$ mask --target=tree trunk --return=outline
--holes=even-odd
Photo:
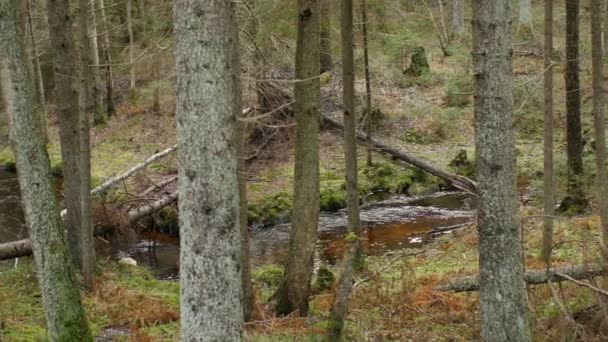
[[[365,76],[366,94],[366,109],[367,119],[366,123],[367,143],[367,165],[370,166],[373,164],[372,157],[372,146],[371,142],[372,136],[372,126],[374,121],[372,107],[371,103],[372,99],[370,75],[369,58],[369,53],[367,23],[367,0],[362,0],[361,6],[363,26],[363,37],[364,59]]]
[[[320,0],[321,19],[320,30],[320,74],[328,71],[333,70],[333,61],[331,49],[331,0]]]
[[[243,315],[244,321],[250,321],[254,306],[254,294],[252,285],[250,255],[247,194],[247,175],[246,164],[247,146],[246,141],[247,123],[238,120],[235,135],[238,162],[237,166],[238,178],[239,208],[239,217],[241,252],[241,266],[242,264],[241,276],[243,303]],[[234,116],[239,119],[243,116],[242,103],[242,88],[240,77],[242,73],[241,69],[239,29],[234,29],[231,33],[233,34],[232,61],[234,108]],[[238,16],[235,7],[232,13],[232,21],[238,25]]]
[[[604,44],[603,55],[604,57],[608,56],[608,25],[604,25],[603,30],[603,35]],[[604,0],[604,22],[608,24],[608,0]]]
[[[176,107],[179,169],[178,190],[181,198],[179,202],[181,309],[181,339],[185,341],[240,341],[243,321],[239,211],[239,194],[237,168],[235,98],[233,71],[230,62],[234,55],[233,30],[238,30],[233,14],[235,3],[222,0],[177,0],[174,7],[176,46],[177,103]]]
[[[354,72],[353,29],[353,0],[342,0],[341,31],[343,74],[343,106],[344,142],[346,173],[347,211],[349,231],[358,236],[360,235],[359,199],[357,177],[358,173],[357,156],[356,117],[354,104],[355,92],[354,84],[355,78]],[[360,241],[358,241],[358,249],[355,263],[359,268],[363,263],[363,255]]]
[[[566,97],[567,123],[567,149],[568,171],[568,193],[569,201],[564,200],[563,203],[570,202],[574,208],[573,213],[582,211],[587,205],[582,181],[583,175],[583,167],[582,154],[583,150],[580,107],[581,105],[581,98],[579,76],[579,49],[578,45],[579,39],[579,0],[565,0],[566,6],[566,60],[565,75]],[[562,211],[567,211],[569,208],[564,207]]]
[[[601,243],[605,248],[608,243],[608,171],[606,168],[606,143],[605,126],[603,82],[603,70],[602,31],[601,0],[592,0],[592,25],[591,29],[592,35],[592,53],[593,75],[593,108],[595,135],[595,142],[598,190],[597,195],[599,206],[599,212],[602,238]]]
[[[145,16],[145,0],[138,0],[138,6],[140,18],[144,18]]]
[[[277,313],[284,316],[298,309],[300,316],[308,315],[308,304],[317,236],[319,208],[319,132],[320,110],[320,82],[318,77],[320,69],[320,0],[298,0],[298,34],[296,50],[296,79],[301,80],[295,84],[295,118],[296,124],[293,215],[290,237],[290,250],[282,286],[278,291]]]
[[[533,25],[532,14],[532,0],[519,0],[519,21],[520,27],[524,28],[528,32],[532,29]]]
[[[576,280],[587,279],[591,279],[606,274],[605,270],[601,265],[593,264],[579,266],[575,265],[564,266],[548,269],[526,271],[523,275],[523,279],[527,285],[534,285],[545,284],[549,282],[560,282],[568,279],[559,276],[559,274],[564,274]],[[479,276],[469,276],[453,279],[448,284],[437,287],[436,290],[441,291],[468,292],[480,290]]]
[[[545,69],[544,76],[544,159],[543,182],[543,204],[545,217],[543,219],[543,238],[542,257],[549,264],[551,255],[551,251],[553,244],[553,214],[554,216],[553,161],[553,68],[552,64],[553,46],[553,0],[547,0],[545,3],[545,16],[544,20],[545,26],[544,65]]]
[[[513,84],[511,51],[512,47],[510,15],[511,11],[511,0],[493,1],[473,1],[473,57],[476,79],[476,87],[475,116],[477,120],[476,143],[476,158],[480,204],[478,221],[479,226],[480,282],[481,317],[481,340],[486,341],[530,341],[530,335],[527,308],[527,296],[522,278],[523,270],[516,183],[516,168],[515,145],[513,126]]]
[[[103,60],[105,64],[105,73],[106,93],[106,97],[107,117],[113,116],[115,109],[113,97],[113,83],[112,60],[111,55],[110,34],[108,29],[108,25],[106,17],[105,6],[104,0],[99,0],[99,4],[102,23],[103,29]]]
[[[98,41],[96,0],[88,0],[89,16],[88,35],[91,70],[93,77],[91,92],[92,90],[91,98],[93,102],[92,107],[94,114],[94,124],[97,124],[105,122],[105,116],[102,109],[103,101],[102,93],[100,88],[101,84],[99,49]]]
[[[93,74],[93,66],[90,41],[97,37],[88,38],[91,32],[90,9],[91,0],[79,0],[79,18],[80,62],[80,87],[79,91],[80,101],[79,121],[80,127],[79,163],[80,181],[79,188],[81,212],[80,229],[82,248],[80,264],[84,282],[89,289],[93,289],[93,281],[95,270],[95,248],[93,236],[93,228],[91,214],[91,184],[90,125],[89,119],[95,108],[95,95],[91,92],[96,91],[95,80]]]
[[[128,33],[129,45],[129,70],[130,76],[129,81],[130,79],[129,88],[132,95],[135,90],[136,84],[136,80],[134,64],[135,54],[135,45],[132,24],[132,0],[126,0],[126,21]]]
[[[451,17],[451,26],[452,30],[451,34],[456,37],[462,35],[465,30],[465,5],[464,0],[452,0]]]
[[[55,89],[59,123],[59,129],[64,178],[64,194],[67,211],[67,228],[68,244],[73,261],[75,265],[81,266],[82,246],[82,237],[80,228],[81,220],[80,179],[79,164],[80,144],[79,121],[79,96],[75,80],[79,80],[79,74],[76,50],[74,44],[72,29],[73,20],[69,13],[69,0],[47,1],[47,6],[51,47],[50,51],[54,54],[55,68]]]
[[[329,332],[327,341],[332,342],[342,341],[343,337],[345,322],[348,312],[348,299],[353,286],[353,273],[359,246],[358,237],[353,234],[349,235],[345,238],[346,246],[340,270],[340,275],[330,316],[329,327]]]
[[[16,159],[19,181],[26,219],[34,248],[37,271],[44,307],[50,341],[93,341],[80,298],[80,295],[64,238],[64,232],[60,222],[48,157],[42,136],[33,134],[38,127],[40,113],[36,113],[35,99],[32,93],[33,86],[27,67],[23,62],[27,60],[21,40],[23,33],[17,25],[17,1],[0,1],[0,75],[9,117],[11,143]]]

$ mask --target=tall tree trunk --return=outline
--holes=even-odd
[[[293,216],[290,237],[290,249],[283,282],[278,294],[277,314],[286,315],[297,309],[302,316],[308,315],[308,304],[317,236],[319,208],[319,132],[320,110],[320,82],[318,77],[320,69],[320,0],[298,0],[298,29],[296,53],[296,79],[300,80],[295,85],[295,116],[296,124]]]
[[[475,116],[477,120],[476,145],[476,156],[480,204],[478,221],[479,231],[481,321],[481,340],[486,341],[530,341],[527,307],[527,296],[522,276],[523,270],[516,183],[516,163],[513,124],[513,93],[511,20],[511,0],[481,0],[473,2],[473,58],[476,80]]]
[[[603,51],[603,55],[604,57],[608,56],[608,25],[604,25],[603,30],[603,44],[604,48]],[[604,0],[604,22],[608,24],[608,0]]]
[[[92,107],[94,112],[94,124],[102,123],[105,122],[105,114],[104,116],[102,107],[103,103],[103,98],[101,90],[101,83],[99,51],[97,23],[97,15],[96,0],[88,0],[89,16],[88,35],[90,59],[92,65],[91,67],[91,71],[93,75],[92,88],[92,99],[93,103]]]
[[[244,321],[249,321],[253,312],[254,300],[254,294],[252,285],[250,255],[249,240],[248,212],[247,195],[247,181],[246,158],[247,151],[246,138],[247,123],[243,121],[238,121],[236,128],[236,140],[238,164],[237,163],[239,199],[239,217],[241,249],[241,262],[242,266],[241,275],[243,303],[243,315]],[[234,107],[234,114],[236,118],[241,118],[242,114],[242,87],[240,79],[241,73],[240,44],[239,29],[233,29],[232,66],[233,77]],[[237,12],[232,12],[232,22],[238,25],[238,19]]]
[[[61,153],[63,163],[65,203],[67,210],[67,228],[68,244],[74,264],[80,268],[82,252],[82,237],[80,228],[81,220],[80,180],[79,163],[80,146],[79,119],[79,95],[76,82],[79,78],[78,62],[72,31],[72,24],[73,20],[70,14],[68,0],[47,1],[47,8],[51,46],[51,50],[54,55],[55,85],[56,100],[58,112]]]
[[[344,109],[343,113],[344,133],[344,142],[346,173],[347,213],[349,230],[359,236],[360,232],[359,200],[357,178],[358,173],[357,158],[356,117],[354,103],[355,90],[354,85],[353,18],[353,0],[342,0],[341,28],[341,32],[343,75],[343,97]],[[355,259],[357,265],[361,266],[363,257],[360,240],[358,243],[359,247]]]
[[[321,19],[320,30],[320,72],[322,73],[333,69],[333,61],[331,49],[331,0],[320,0]]]
[[[532,13],[532,0],[519,0],[519,21],[520,27],[524,28],[527,32],[531,30],[533,26]]]
[[[544,209],[543,230],[543,239],[542,256],[545,261],[550,262],[551,252],[553,244],[553,225],[554,205],[554,197],[553,182],[554,178],[553,171],[553,73],[552,59],[553,51],[553,0],[545,0],[545,12],[544,25],[545,23],[544,64],[545,69],[544,76],[544,156],[543,189],[543,205]]]
[[[595,142],[597,173],[598,191],[597,196],[599,204],[599,211],[602,239],[602,244],[605,248],[608,244],[608,172],[606,168],[606,149],[605,118],[604,111],[605,109],[603,87],[603,70],[602,29],[602,16],[601,11],[602,7],[601,0],[592,0],[592,25],[591,29],[592,35],[592,53],[593,75],[593,107],[595,134]]]
[[[583,210],[588,205],[583,188],[583,166],[582,155],[583,149],[581,123],[581,116],[580,112],[581,100],[579,76],[579,49],[578,45],[579,39],[579,0],[565,0],[566,14],[566,60],[565,75],[566,97],[567,123],[567,149],[568,171],[568,198],[562,202],[562,210],[574,212]],[[569,208],[576,209],[573,211]]]
[[[79,18],[80,62],[80,76],[79,99],[80,103],[79,120],[80,130],[79,163],[80,181],[79,188],[81,212],[81,218],[79,227],[82,240],[82,248],[80,265],[86,287],[92,288],[95,269],[95,248],[93,236],[93,228],[91,214],[91,192],[90,143],[90,119],[95,107],[95,95],[91,92],[96,91],[95,80],[93,73],[94,69],[92,58],[90,41],[97,37],[90,37],[91,30],[90,11],[90,0],[79,0]]]
[[[60,221],[49,164],[49,160],[44,144],[43,137],[32,133],[37,129],[41,109],[37,105],[32,92],[33,86],[25,61],[27,61],[21,38],[23,34],[17,25],[17,0],[1,0],[0,5],[0,79],[7,104],[7,110],[9,117],[11,143],[16,159],[22,199],[30,237],[33,244],[34,254],[44,307],[50,341],[93,341],[81,302],[78,287],[65,242],[63,228]]]
[[[239,30],[233,19],[234,2],[220,0],[177,0],[174,6],[176,45],[177,103],[176,107],[178,142],[180,234],[181,338],[185,341],[240,341],[243,321],[239,211],[239,196],[237,166],[235,88],[231,61],[234,55],[233,30]]]
[[[355,259],[357,254],[358,246],[358,238],[354,235],[348,235],[345,239],[346,246],[340,269],[340,277],[338,281],[333,306],[330,314],[329,331],[327,341],[332,342],[342,341],[344,332],[345,322],[348,312],[348,300],[353,284],[353,275]]]
[[[106,94],[106,98],[107,116],[109,117],[113,115],[115,110],[113,95],[113,76],[111,52],[110,37],[106,15],[105,9],[105,5],[104,0],[99,0],[99,4],[102,23],[103,29],[103,60],[105,64],[105,72]]]
[[[126,21],[128,33],[129,47],[129,68],[130,79],[129,87],[132,94],[135,90],[136,84],[136,80],[134,64],[135,55],[135,47],[133,30],[132,26],[132,0],[126,0]]]
[[[145,0],[138,0],[138,6],[140,18],[144,18],[145,16]]]
[[[456,37],[462,35],[465,30],[465,5],[464,0],[452,0],[451,15],[451,34]]]
[[[367,15],[367,0],[362,0],[361,6],[363,26],[363,37],[364,59],[365,76],[366,94],[366,107],[367,121],[366,130],[368,143],[367,146],[367,165],[370,166],[373,164],[372,155],[372,145],[371,141],[372,137],[372,126],[374,121],[371,101],[372,99],[370,75],[369,56]]]

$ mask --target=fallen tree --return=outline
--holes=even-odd
[[[437,167],[424,160],[411,155],[407,152],[391,146],[373,137],[370,144],[379,151],[390,155],[395,158],[405,162],[437,177],[447,181],[455,187],[462,190],[473,194],[477,194],[477,186],[475,182],[463,176],[459,175],[440,169]],[[344,125],[326,114],[322,114],[322,117],[325,122],[342,130]],[[365,134],[357,131],[357,138],[363,142],[367,142],[367,138]]]
[[[178,200],[178,193],[174,192],[151,203],[128,212],[128,222],[132,223],[146,216],[150,215]],[[7,260],[27,256],[32,254],[32,247],[30,239],[23,239],[6,243],[0,243],[0,260]],[[108,227],[103,227],[100,229],[96,229],[95,234],[97,236],[105,234],[109,231]]]
[[[603,275],[607,273],[605,269],[600,265],[596,264],[591,264],[587,265],[573,265],[557,267],[546,270],[535,270],[525,271],[523,278],[527,285],[535,285],[544,284],[549,282],[558,282],[585,279],[589,279]],[[479,291],[479,275],[475,276],[464,277],[455,279],[448,284],[437,287],[434,290],[442,291],[465,292]]]

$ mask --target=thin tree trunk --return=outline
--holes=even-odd
[[[319,132],[320,110],[320,82],[318,77],[320,69],[320,0],[298,0],[298,34],[296,50],[296,79],[301,80],[295,84],[295,119],[296,123],[293,216],[290,238],[290,249],[282,286],[278,291],[277,314],[285,315],[297,310],[302,317],[308,315],[308,304],[317,236],[319,205]]]
[[[344,332],[345,321],[348,314],[348,299],[353,286],[353,276],[354,266],[360,243],[358,241],[359,239],[354,234],[346,236],[345,240],[347,247],[345,250],[340,270],[340,275],[330,316],[329,327],[329,333],[326,341],[333,342],[342,341]]]
[[[64,232],[60,222],[48,157],[42,136],[32,134],[38,127],[40,113],[36,113],[35,99],[32,93],[33,85],[24,61],[27,61],[21,38],[23,33],[16,24],[18,20],[16,12],[17,1],[4,0],[0,2],[0,75],[9,117],[11,143],[16,159],[22,199],[25,211],[25,215],[33,245],[38,276],[43,302],[50,341],[93,341],[80,296],[64,238]]]
[[[138,6],[140,18],[144,18],[145,16],[145,0],[138,0]]]
[[[241,276],[243,303],[243,317],[244,321],[249,321],[252,315],[254,304],[254,295],[252,283],[249,242],[249,234],[248,217],[246,159],[247,152],[246,137],[247,124],[239,120],[236,125],[235,137],[236,141],[238,162],[237,166],[238,178],[239,208],[239,217],[241,252],[241,266],[242,264]],[[239,119],[243,115],[242,104],[242,87],[240,79],[241,74],[240,45],[239,29],[232,29],[233,36],[232,59],[234,110],[234,116]],[[232,22],[238,25],[237,7],[232,13]]]
[[[372,145],[371,141],[372,137],[372,126],[374,121],[371,100],[372,102],[371,84],[370,77],[369,54],[367,23],[367,0],[362,0],[361,6],[363,26],[363,37],[364,59],[365,76],[366,94],[366,105],[367,123],[366,127],[367,139],[367,165],[370,166],[373,164],[372,155]]]
[[[475,116],[477,120],[476,145],[476,155],[479,193],[480,197],[479,222],[480,285],[481,315],[481,341],[530,341],[527,305],[527,296],[522,277],[523,269],[516,183],[516,163],[513,124],[513,82],[511,52],[512,46],[510,14],[511,10],[511,0],[494,1],[482,0],[473,2],[473,58],[476,80]]]
[[[553,0],[545,0],[545,16],[544,20],[545,26],[544,65],[545,69],[544,76],[544,153],[543,190],[543,205],[544,209],[543,230],[543,237],[542,258],[549,264],[551,256],[551,251],[553,244],[553,217],[554,213],[553,164],[553,68],[552,64],[553,46]]]
[[[604,25],[603,30],[603,47],[604,45],[603,55],[604,57],[608,56],[608,25]],[[608,24],[608,0],[604,0],[604,22]]]
[[[115,109],[113,97],[113,81],[112,62],[111,53],[110,36],[106,17],[105,6],[104,0],[99,0],[99,4],[102,23],[103,29],[103,59],[106,66],[105,69],[106,97],[107,117],[113,116]]]
[[[35,37],[33,21],[31,13],[31,5],[30,0],[25,0],[27,8],[27,17],[28,25],[29,39],[31,43],[32,53],[33,69],[33,79],[36,92],[36,97],[43,110],[43,117],[45,140],[46,138],[46,116],[45,112],[46,106],[46,100],[42,74],[40,62],[38,49]]]
[[[451,34],[457,37],[463,34],[465,30],[465,7],[464,0],[452,0],[451,17],[451,26],[452,30]]]
[[[532,0],[519,0],[519,23],[521,28],[523,26],[527,31],[531,30],[533,26],[532,15]]]
[[[95,96],[91,92],[96,90],[93,72],[90,37],[91,29],[90,14],[90,0],[79,0],[79,18],[80,62],[80,87],[79,91],[80,99],[80,116],[79,120],[80,128],[79,161],[80,182],[79,187],[81,214],[79,227],[80,231],[82,247],[80,264],[84,282],[89,289],[93,289],[93,284],[95,268],[95,248],[93,236],[93,228],[91,214],[91,192],[90,135],[90,116],[94,112]]]
[[[177,123],[179,176],[178,181],[180,222],[181,339],[185,341],[241,341],[243,318],[241,272],[241,259],[237,163],[235,97],[233,71],[230,62],[234,55],[233,30],[238,30],[233,14],[235,3],[223,0],[177,0],[174,7],[176,46],[177,103],[176,108]]]
[[[129,45],[129,67],[130,81],[129,86],[132,94],[135,90],[136,84],[136,80],[134,64],[135,54],[135,45],[132,24],[132,0],[126,0],[126,21],[128,33]]]
[[[608,171],[606,168],[606,150],[605,117],[604,113],[605,107],[603,89],[603,68],[602,31],[601,0],[592,0],[592,25],[591,29],[592,35],[592,53],[593,75],[593,107],[595,134],[595,142],[598,190],[597,195],[599,206],[599,212],[602,238],[601,242],[605,249],[608,244]]]
[[[79,115],[79,95],[76,82],[79,78],[78,64],[72,29],[73,20],[69,13],[69,0],[47,1],[47,8],[51,46],[51,50],[54,55],[55,67],[55,89],[59,123],[59,129],[64,178],[64,194],[67,211],[67,228],[68,244],[74,264],[80,268],[82,252],[82,234],[79,228],[81,223],[81,214],[79,158],[80,150]]]
[[[97,124],[105,122],[105,114],[104,116],[102,107],[103,103],[103,98],[101,90],[101,83],[99,51],[97,25],[96,4],[96,0],[88,0],[89,16],[88,35],[90,59],[91,63],[91,71],[93,75],[93,80],[91,83],[92,87],[91,88],[92,93],[91,96],[93,102],[92,107],[94,114],[94,124]]]
[[[582,180],[583,176],[583,167],[582,154],[583,150],[580,107],[581,101],[579,74],[580,61],[579,60],[579,0],[565,0],[566,6],[566,61],[565,74],[566,96],[567,126],[567,149],[568,171],[568,194],[572,207],[578,207],[578,211],[587,206]]]
[[[321,17],[320,42],[320,73],[323,73],[327,71],[333,70],[333,61],[331,49],[331,0],[320,0]]]
[[[358,173],[357,156],[356,117],[354,103],[355,90],[354,85],[353,16],[353,0],[342,0],[341,31],[343,75],[343,98],[344,108],[343,113],[344,135],[344,147],[345,153],[346,175],[347,209],[349,231],[359,236],[360,234],[359,199],[357,177]],[[361,242],[359,240],[356,261],[357,267],[362,266],[363,262],[363,256],[361,246]]]

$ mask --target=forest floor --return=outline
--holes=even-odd
[[[479,334],[479,300],[477,293],[456,294],[436,291],[435,287],[457,277],[477,273],[478,265],[476,226],[472,226],[440,236],[421,248],[422,254],[405,258],[409,250],[368,257],[366,270],[355,277],[363,281],[351,294],[347,332],[349,339],[356,341],[477,341]],[[472,90],[469,50],[466,38],[454,45],[452,57],[442,57],[429,21],[422,17],[407,23],[408,29],[425,28],[429,31],[414,38],[409,30],[400,30],[394,36],[427,44],[431,73],[417,78],[403,77],[396,58],[381,57],[372,60],[374,84],[374,108],[380,109],[382,117],[374,134],[384,140],[446,169],[460,150],[466,150],[469,161],[474,157]],[[176,341],[179,333],[179,282],[156,279],[145,267],[124,266],[108,259],[100,261],[96,288],[83,296],[93,331],[101,340],[148,341]],[[156,152],[176,144],[173,85],[168,79],[141,84],[135,98],[120,104],[116,115],[92,131],[92,169],[94,185],[111,176],[125,170]],[[536,53],[541,45],[537,36],[516,39],[514,63],[518,165],[524,250],[527,269],[542,269],[546,266],[538,258],[541,241],[542,162],[542,58]],[[602,340],[598,325],[597,293],[567,281],[559,284],[528,287],[534,341],[577,340]],[[325,330],[332,298],[330,289],[314,294],[309,318],[275,318],[266,300],[278,284],[281,270],[277,265],[267,265],[254,270],[256,304],[255,321],[246,325],[246,337],[252,341],[320,341]],[[24,258],[14,267],[0,267],[0,341],[22,341],[45,340],[44,315],[32,260]],[[293,145],[288,128],[280,140],[258,155],[248,166],[248,200],[254,205],[272,210],[277,193],[291,195],[293,178]],[[598,217],[588,216],[556,218],[554,265],[579,264],[598,262]],[[565,115],[561,63],[556,68],[556,190],[558,198],[563,198],[566,171],[564,137]],[[325,129],[321,135],[321,179],[328,184],[343,178],[343,157],[340,133]],[[136,192],[150,185],[149,179],[159,179],[176,172],[176,159],[174,155],[155,163],[126,183],[123,192]],[[585,137],[591,141],[590,86],[582,88]],[[594,155],[588,147],[585,152],[586,183],[593,203],[594,175]],[[54,165],[60,169],[57,124],[50,119],[50,155]],[[437,190],[438,181],[432,179],[423,184],[414,184],[413,191],[422,193]],[[157,87],[161,90],[161,111],[152,112],[153,92]],[[583,58],[582,84],[590,84],[589,58]],[[334,95],[339,83],[338,70],[333,81],[324,87],[324,93]],[[0,149],[6,146],[6,125],[0,122]],[[5,149],[0,151],[0,163],[11,163],[12,155]],[[356,110],[362,113],[363,97],[358,97]],[[389,163],[390,159],[374,153],[374,159]],[[364,165],[365,149],[360,146],[360,165]],[[364,85],[359,77],[357,92],[363,95]],[[588,37],[588,24],[581,29],[583,37]],[[387,50],[391,42],[379,39]],[[257,210],[256,215],[267,215]]]

